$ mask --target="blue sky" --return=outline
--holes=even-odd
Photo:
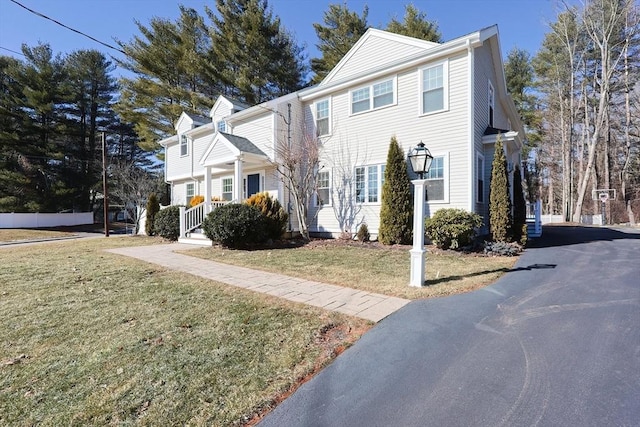
[[[365,4],[369,6],[369,23],[375,27],[384,27],[391,17],[403,18],[405,4],[411,2],[420,10],[426,13],[429,20],[436,21],[445,41],[498,23],[503,57],[514,47],[525,49],[532,55],[536,53],[548,28],[548,23],[554,21],[557,13],[557,2],[553,0],[346,0],[349,9],[361,12]],[[205,4],[215,9],[215,0],[17,0],[26,6],[107,43],[115,45],[114,38],[128,42],[138,32],[134,19],[146,24],[155,16],[174,20],[179,13],[178,4],[197,9],[203,16]],[[0,54],[19,57],[6,49],[19,52],[22,42],[32,47],[40,41],[49,43],[55,53],[69,53],[78,49],[96,49],[119,58],[121,54],[29,12],[9,0],[0,0]],[[321,21],[330,3],[341,3],[345,0],[269,0],[269,4],[286,28],[295,34],[297,42],[305,46],[309,57],[319,56],[316,47],[317,40],[312,24]]]

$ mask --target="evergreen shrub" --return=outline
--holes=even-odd
[[[189,202],[190,207],[194,207],[204,202],[204,196],[200,195],[196,195],[191,198],[190,203]]]
[[[156,214],[154,224],[154,233],[166,239],[174,241],[178,239],[180,232],[180,220],[179,218],[180,206],[171,206],[161,210]]]
[[[521,174],[519,166],[516,166],[514,173],[514,191],[513,214],[513,240],[524,246],[526,245],[528,237],[526,223],[526,203],[524,195],[524,191]]]
[[[458,249],[472,244],[478,228],[482,225],[482,217],[476,213],[472,213],[461,209],[451,209],[440,209],[430,218],[426,218],[425,225],[426,233],[436,246],[443,249]]]
[[[155,218],[157,214],[160,210],[160,204],[158,199],[155,193],[151,193],[148,199],[146,207],[146,212],[145,231],[148,236],[153,236],[155,233],[154,226]]]
[[[271,197],[268,192],[263,192],[254,194],[245,202],[247,205],[256,207],[265,218],[268,238],[273,240],[277,240],[281,238],[285,230],[288,219],[288,215],[278,200]]]
[[[228,204],[217,208],[207,215],[202,225],[203,230],[206,236],[211,240],[231,248],[238,248],[249,244],[262,243],[266,242],[269,237],[267,230],[267,223],[266,218],[257,207],[246,204]]]
[[[364,242],[368,242],[370,239],[370,231],[369,233],[368,227],[366,223],[362,223],[358,229],[356,236],[359,241]]]
[[[504,153],[502,140],[499,136],[495,144],[494,158],[492,164],[492,169],[490,187],[489,218],[490,232],[492,240],[498,242],[507,242],[511,239],[512,233],[512,222],[511,201],[509,191],[509,184],[506,158]]]

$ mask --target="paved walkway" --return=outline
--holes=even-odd
[[[175,243],[169,244],[111,249],[107,252],[128,256],[175,270],[234,286],[282,298],[291,301],[298,302],[378,322],[411,301],[409,300],[333,285],[272,273],[210,261],[174,252],[189,249],[195,249],[193,245]]]

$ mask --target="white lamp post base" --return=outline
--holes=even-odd
[[[415,287],[422,287],[425,283],[425,262],[424,237],[425,198],[425,193],[426,179],[411,180],[414,185],[414,212],[413,235],[413,247],[410,251],[411,261],[410,286]]]
[[[411,263],[411,269],[410,286],[415,287],[420,287],[424,286],[425,278],[425,255],[426,251],[423,249],[410,249]]]

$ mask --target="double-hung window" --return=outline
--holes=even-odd
[[[316,202],[316,206],[331,205],[330,194],[330,172],[327,170],[318,172],[317,179]]]
[[[385,165],[369,165],[367,166],[360,166],[355,168],[355,181],[356,203],[381,203],[382,186],[384,182],[384,175]]]
[[[330,112],[329,99],[319,101],[315,103],[315,116],[317,135],[319,136],[330,135]]]
[[[446,62],[441,63],[421,70],[421,87],[422,99],[421,114],[427,114],[448,109],[448,90],[447,86],[448,80],[448,67]]]
[[[395,77],[381,82],[374,83],[374,84],[351,91],[351,114],[355,114],[384,107],[385,106],[394,104],[395,82]]]
[[[195,184],[193,183],[187,183],[186,186],[186,206],[190,206],[191,199],[194,197],[195,193]]]
[[[488,121],[490,127],[494,127],[494,106],[495,108],[494,99],[494,89],[490,81],[488,83]]]
[[[222,178],[222,199],[226,201],[231,201],[233,197],[233,179],[232,177],[228,177],[226,178]]]
[[[186,135],[182,134],[181,136],[180,134],[180,156],[184,156],[188,155],[188,139]]]
[[[446,175],[446,156],[434,156],[431,166],[426,177],[426,197],[427,201],[438,201],[443,202],[447,200]]]
[[[227,132],[227,128],[226,123],[224,120],[219,120],[217,124],[217,130],[220,132]]]

